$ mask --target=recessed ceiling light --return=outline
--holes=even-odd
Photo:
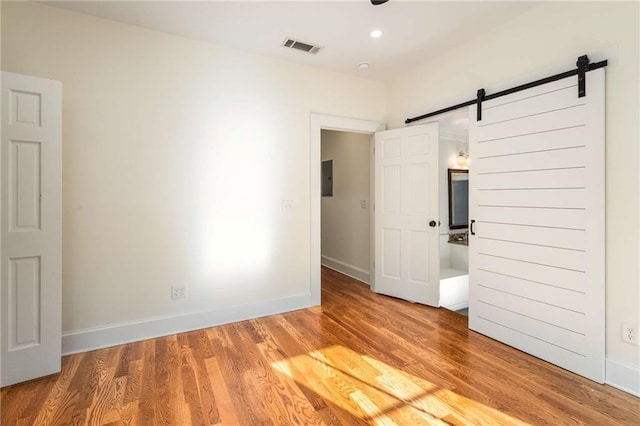
[[[371,30],[370,36],[373,38],[378,38],[382,36],[382,31],[377,29],[372,31]]]
[[[368,69],[370,66],[370,64],[366,62],[362,62],[358,64],[357,67],[361,69]]]

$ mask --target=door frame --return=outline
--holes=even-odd
[[[320,305],[321,301],[321,182],[321,130],[329,130],[362,133],[372,135],[376,132],[386,130],[386,125],[381,122],[315,113],[311,113],[310,118],[310,284],[311,306]],[[371,285],[375,285],[374,281],[373,258],[370,259],[370,267]],[[371,212],[374,204],[370,202]]]

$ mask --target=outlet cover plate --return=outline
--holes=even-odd
[[[176,284],[171,286],[171,297],[173,300],[178,299],[186,298],[186,285],[184,284]]]
[[[638,331],[638,327],[626,322],[623,322],[622,327],[622,340],[625,342],[636,345],[639,345]]]

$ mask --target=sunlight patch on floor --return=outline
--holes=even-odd
[[[488,424],[521,425],[528,424],[490,407],[462,396],[423,379],[397,369],[372,357],[361,355],[345,347],[336,345],[302,355],[273,362],[272,366],[275,370],[317,393],[323,398],[354,416],[376,425],[475,425]]]

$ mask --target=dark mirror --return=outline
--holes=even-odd
[[[448,190],[449,212],[449,229],[457,229],[468,228],[468,170],[454,169],[448,169]]]

